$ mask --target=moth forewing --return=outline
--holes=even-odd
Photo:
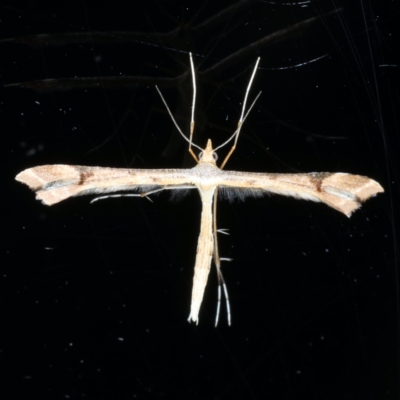
[[[16,180],[26,184],[36,192],[36,198],[40,200],[47,205],[52,205],[71,197],[92,194],[99,194],[110,193],[118,191],[139,190],[143,192],[153,190],[158,187],[165,187],[183,185],[193,185],[191,174],[191,169],[164,169],[158,170],[110,168],[102,167],[94,167],[63,165],[44,165],[25,170],[16,176]]]
[[[353,212],[360,207],[362,202],[384,190],[377,182],[367,177],[343,173],[316,173],[294,174],[254,173],[231,171],[221,171],[224,175],[224,179],[221,180],[220,186],[223,195],[224,191],[224,187],[242,188],[244,190],[262,190],[256,194],[263,193],[273,193],[296,198],[318,202],[322,202],[335,209],[343,213],[349,217]]]

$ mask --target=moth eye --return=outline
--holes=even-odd
[[[202,150],[198,155],[199,160],[201,160],[203,156],[204,152]]]
[[[218,156],[216,152],[213,152],[212,155],[214,161],[217,161],[218,160]]]

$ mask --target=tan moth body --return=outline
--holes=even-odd
[[[199,160],[196,166],[190,169],[133,169],[111,168],[64,165],[47,165],[26,169],[16,176],[17,180],[27,185],[36,192],[36,197],[47,205],[53,205],[70,197],[91,194],[104,194],[119,191],[135,191],[140,193],[132,195],[143,197],[160,190],[198,189],[202,202],[201,224],[196,256],[191,305],[189,320],[198,323],[198,317],[211,265],[211,261],[214,256],[220,284],[224,282],[219,268],[220,262],[216,240],[217,233],[213,205],[217,198],[217,193],[231,195],[236,192],[252,195],[272,193],[324,203],[349,217],[367,199],[384,190],[377,182],[367,177],[342,173],[321,173],[287,174],[238,172],[223,170],[216,165],[211,140],[209,140]],[[241,126],[244,120],[243,115],[248,91],[256,69],[256,64],[246,95],[237,131],[232,137],[236,141],[222,165],[224,165],[235,147]],[[189,142],[191,147],[194,124],[192,111],[191,136]],[[229,302],[228,305],[228,323],[230,323]],[[192,71],[194,80],[194,69],[192,63]],[[225,296],[227,297],[226,288],[224,284]],[[217,320],[219,312],[218,305]]]

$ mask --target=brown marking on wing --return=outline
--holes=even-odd
[[[313,184],[317,191],[318,192],[322,192],[322,186],[325,179],[326,179],[333,174],[331,173],[310,173],[312,174],[307,174],[311,183]]]
[[[86,171],[84,172],[80,172],[79,178],[79,182],[78,180],[77,185],[82,185],[86,183],[89,179],[95,175],[94,172],[90,171]]]

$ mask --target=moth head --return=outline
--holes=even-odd
[[[211,141],[209,138],[206,148],[202,151],[200,152],[198,157],[199,159],[199,163],[210,163],[216,165],[216,160],[217,162],[218,157],[217,153],[213,150]]]

